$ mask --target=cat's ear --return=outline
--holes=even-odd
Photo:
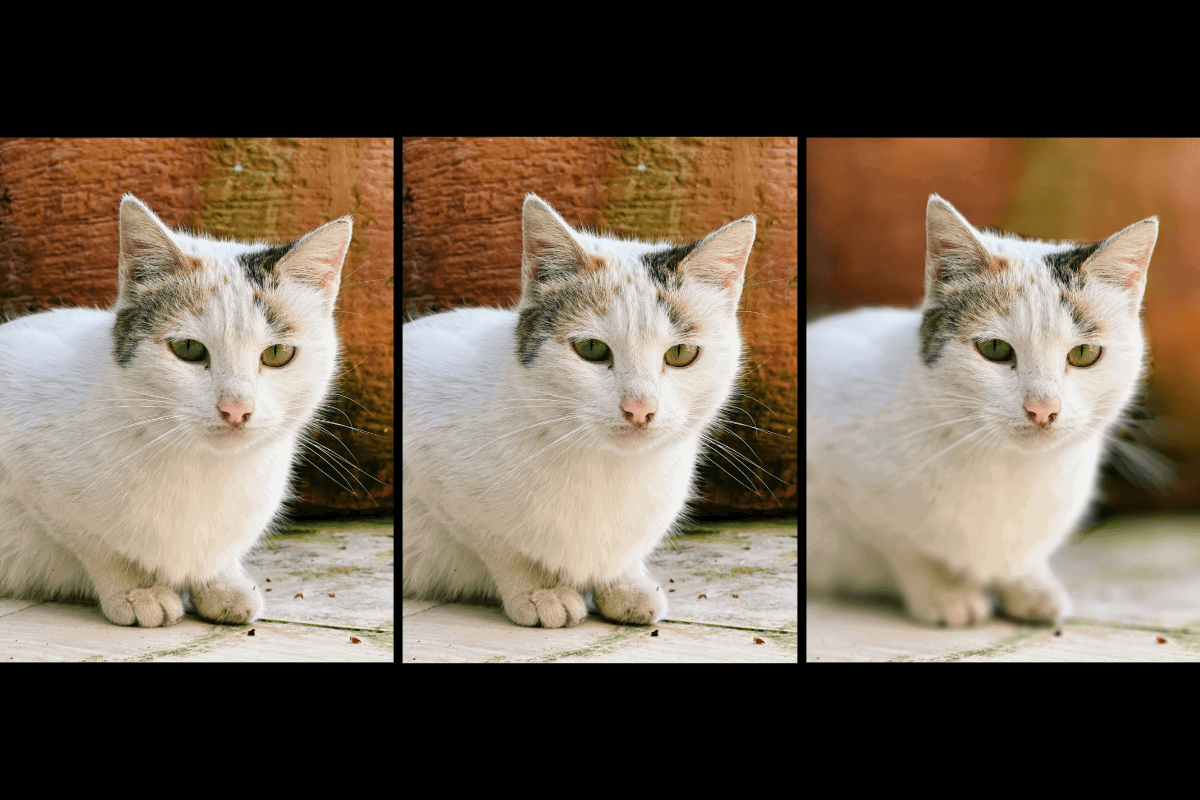
[[[525,198],[522,217],[523,250],[522,255],[522,295],[526,293],[530,285],[543,279],[549,272],[572,272],[590,263],[590,258],[577,241],[569,224],[547,203],[531,191]]]
[[[957,274],[974,272],[984,269],[999,269],[1001,265],[982,243],[972,225],[949,203],[935,194],[930,195],[927,203],[926,224],[927,249],[925,261],[926,295],[930,296],[935,284]]]
[[[1094,278],[1124,287],[1140,299],[1144,291],[1148,267],[1158,234],[1158,217],[1154,216],[1132,225],[1103,241],[1086,261],[1080,267],[1080,272],[1086,279]]]
[[[295,280],[315,286],[325,292],[330,299],[336,297],[339,286],[341,269],[352,238],[352,217],[348,215],[322,225],[295,242],[287,253],[278,263],[277,270],[283,275]]]
[[[122,199],[119,216],[120,241],[119,270],[120,294],[124,295],[128,287],[148,276],[185,269],[198,268],[175,244],[167,227],[144,203],[128,192]]]
[[[722,286],[731,295],[735,305],[740,296],[743,286],[744,273],[756,235],[756,216],[750,215],[727,224],[698,242],[687,256],[679,265],[678,270],[682,274]]]

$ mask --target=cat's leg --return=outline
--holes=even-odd
[[[127,626],[156,627],[174,625],[183,615],[184,611],[181,599],[175,590],[156,581],[143,570],[115,552],[96,537],[81,537],[64,541],[84,566],[95,588],[103,614],[114,623]]]
[[[660,586],[640,565],[636,571],[606,585],[595,586],[593,593],[595,601],[602,615],[611,621],[629,624],[648,624],[658,621],[666,612],[666,597]]]
[[[245,574],[240,565],[215,576],[202,584],[192,585],[190,592],[192,602],[201,617],[214,622],[226,624],[243,624],[253,621],[262,613],[263,605],[262,593],[258,589],[255,581]]]
[[[1033,570],[997,584],[1004,615],[1014,619],[1041,622],[1056,622],[1070,613],[1070,597],[1062,585],[1046,565],[1042,568]]]
[[[587,616],[586,604],[576,589],[561,582],[539,565],[527,558],[496,536],[485,536],[476,551],[487,567],[498,588],[505,612],[518,625],[551,628],[570,627],[580,624]]]
[[[992,603],[984,587],[967,576],[950,569],[942,562],[930,556],[902,536],[894,535],[882,540],[878,549],[892,569],[906,604],[911,614],[920,620],[933,625],[944,624],[950,627],[960,627],[984,623],[993,615]]]

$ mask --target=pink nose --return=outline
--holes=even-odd
[[[235,429],[240,428],[250,417],[254,409],[253,400],[242,401],[238,400],[220,401],[217,406],[223,420]]]
[[[627,400],[621,401],[621,408],[625,417],[631,424],[640,429],[652,420],[657,408],[657,402],[654,398],[650,400],[638,402]]]
[[[1028,418],[1040,428],[1047,428],[1056,418],[1061,406],[1059,400],[1036,400],[1030,399],[1025,401],[1024,406]]]

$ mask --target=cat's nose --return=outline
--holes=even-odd
[[[218,402],[217,407],[223,420],[228,424],[236,429],[241,427],[249,418],[254,409],[253,400],[230,400]]]
[[[1047,400],[1039,400],[1027,399],[1024,404],[1027,417],[1040,428],[1045,428],[1056,419],[1061,407],[1060,403],[1057,399]]]
[[[637,428],[643,428],[653,417],[657,409],[657,399],[651,399],[647,401],[639,401],[623,400],[620,405],[626,419]]]

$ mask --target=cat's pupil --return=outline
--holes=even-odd
[[[672,347],[668,350],[665,356],[665,360],[668,365],[676,367],[684,367],[689,365],[694,362],[700,349],[693,345],[680,344]]]
[[[194,362],[203,359],[207,353],[205,346],[199,342],[191,339],[170,341],[170,347],[177,357],[185,361]]]
[[[609,348],[604,342],[594,339],[587,339],[574,342],[574,348],[579,355],[586,360],[591,361],[600,361],[606,359],[609,353]]]
[[[1071,349],[1068,355],[1068,363],[1074,366],[1083,368],[1092,366],[1098,361],[1104,349],[1096,345],[1084,344]]]
[[[267,366],[276,368],[284,366],[291,362],[296,352],[296,347],[289,345],[277,344],[271,346],[264,350],[261,356],[262,363]]]
[[[990,339],[977,342],[977,348],[982,355],[989,360],[998,362],[1010,359],[1013,355],[1013,348],[1007,342],[997,339]]]

